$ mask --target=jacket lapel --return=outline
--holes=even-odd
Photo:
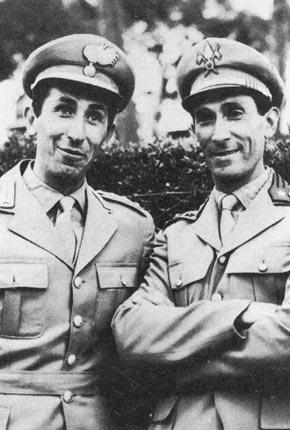
[[[110,239],[117,229],[117,223],[111,214],[102,204],[89,186],[88,189],[88,205],[86,221],[83,234],[82,242],[76,264],[76,273],[83,269],[104,247]]]
[[[59,240],[54,228],[43,209],[27,188],[20,174],[18,174],[16,180],[15,203],[14,214],[8,226],[9,230],[24,238],[54,255],[66,264],[71,267],[73,266],[68,260],[65,254],[62,244]],[[3,187],[7,187],[11,186],[11,183],[4,184]]]
[[[278,222],[285,216],[274,206],[266,188],[261,191],[248,207],[246,211],[240,214],[236,227],[233,232],[231,240],[222,248],[222,254],[227,253],[240,246],[251,239]]]
[[[211,192],[209,199],[204,208],[200,216],[194,224],[194,229],[196,233],[203,241],[207,243],[216,250],[220,250],[221,246],[221,243],[219,235],[219,218],[218,211],[214,195]]]

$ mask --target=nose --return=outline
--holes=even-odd
[[[229,126],[227,119],[226,119],[222,117],[217,117],[219,118],[216,118],[214,129],[212,137],[212,141],[217,142],[222,142],[227,140],[231,138]]]
[[[82,142],[85,138],[85,132],[84,121],[79,117],[75,117],[71,122],[67,133],[69,137],[74,142]]]

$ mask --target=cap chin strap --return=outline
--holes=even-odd
[[[99,88],[101,88],[121,97],[119,93],[118,87],[114,81],[109,77],[100,72],[96,72],[95,76],[91,77],[84,74],[82,70],[79,66],[65,65],[61,65],[48,68],[38,74],[37,77],[31,86],[32,91],[40,81],[47,79],[58,79],[69,80],[78,82],[86,84]]]

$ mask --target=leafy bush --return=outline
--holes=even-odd
[[[170,219],[177,213],[181,213],[188,210],[197,209],[204,200],[212,188],[212,179],[205,162],[203,154],[197,143],[191,137],[175,139],[169,137],[163,140],[159,140],[145,147],[138,144],[131,144],[125,147],[116,142],[106,147],[99,153],[88,174],[88,181],[93,188],[108,191],[127,196],[133,200],[137,201],[152,214],[157,226],[162,227],[166,221]],[[0,151],[0,174],[2,174],[23,158],[33,158],[35,154],[35,145],[33,139],[27,138],[21,134],[14,134]],[[284,178],[290,181],[290,136],[268,142],[265,154],[265,162],[276,169]]]

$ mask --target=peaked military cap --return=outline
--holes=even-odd
[[[133,70],[124,52],[115,45],[104,38],[97,35],[89,34],[73,34],[56,39],[41,46],[31,53],[24,65],[23,80],[24,89],[27,95],[32,98],[34,90],[39,82],[48,79],[61,79],[74,81],[86,84],[102,90],[113,96],[118,106],[119,111],[123,110],[128,103],[134,90],[135,80]]]
[[[259,93],[266,97],[272,105],[279,107],[282,105],[284,97],[284,84],[278,72],[266,57],[254,49],[244,44],[230,39],[222,38],[208,38],[198,43],[185,54],[180,61],[177,70],[177,83],[183,106],[186,110],[190,111],[206,93],[217,89],[234,88],[245,88]]]

